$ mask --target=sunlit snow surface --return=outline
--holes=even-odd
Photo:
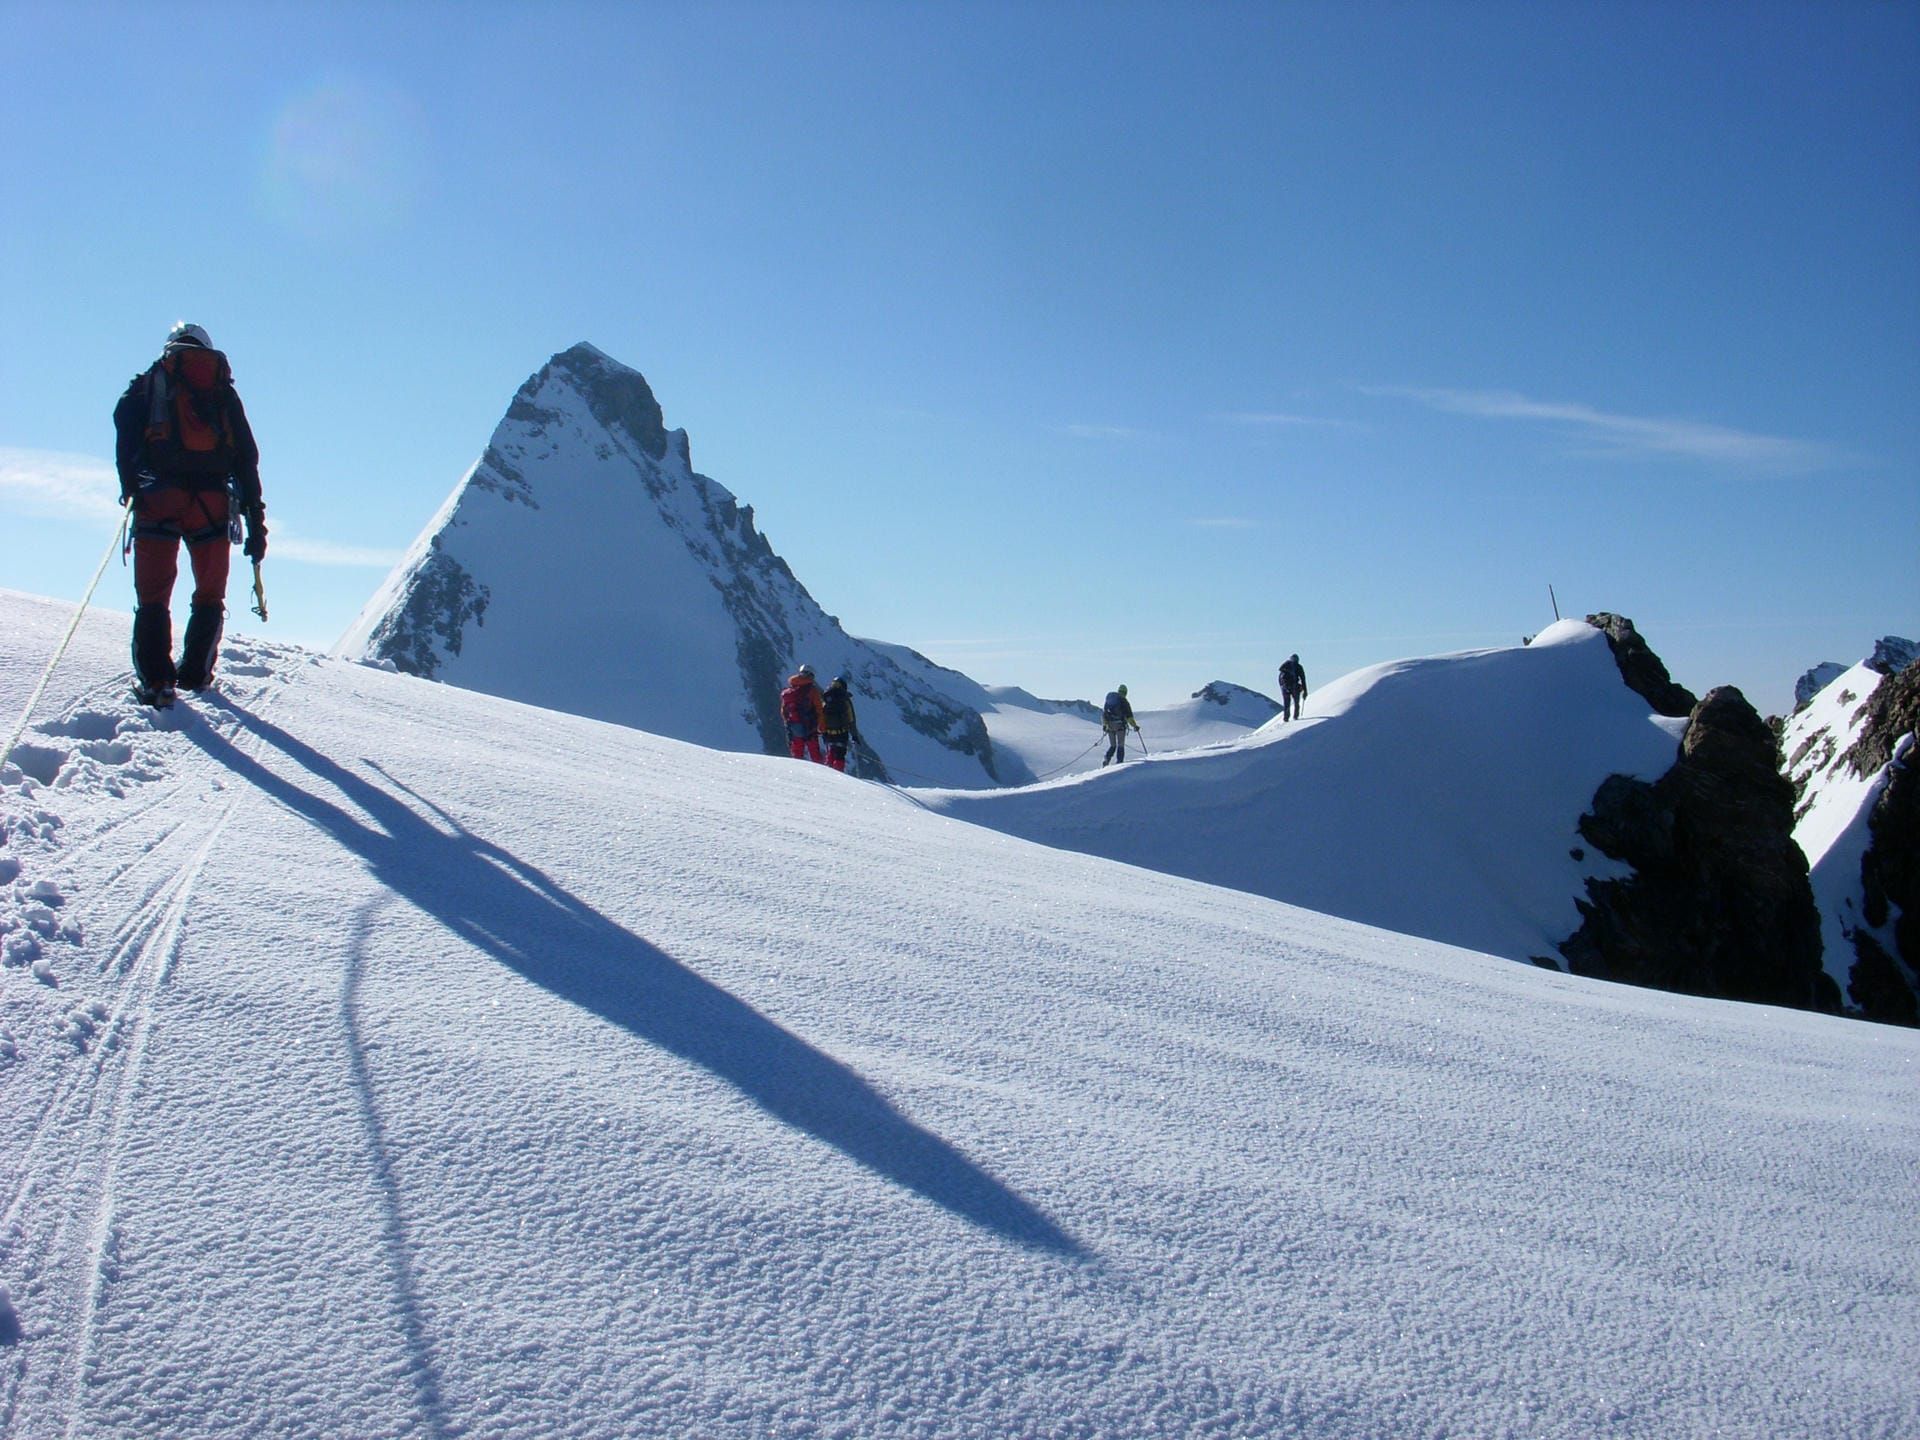
[[[88,619],[0,788],[0,1437],[57,1436],[1894,1436],[1915,1434],[1920,1036],[1891,1028],[1592,983],[957,823],[900,794],[804,763],[709,751],[232,635],[220,693],[158,718],[125,701],[126,617]],[[0,712],[13,719],[71,614],[64,606],[0,595]],[[1291,746],[1358,717],[1326,703]],[[1085,787],[1151,782],[1148,766]]]

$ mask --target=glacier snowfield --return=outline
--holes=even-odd
[[[0,792],[0,1436],[915,1436],[1899,1436],[1920,1433],[1913,1337],[1920,1328],[1920,1036],[1883,1026],[1616,987],[953,817],[970,807],[1059,805],[1034,791],[964,798],[901,792],[786,760],[711,750],[229,634],[219,692],[158,716],[125,699],[126,618],[87,618]],[[1308,730],[1060,784],[1068,793],[1159,789],[1172,806],[1361,720],[1333,694]],[[0,713],[16,718],[71,608],[0,592]],[[1419,813],[1400,863],[1414,870],[1441,821]]]

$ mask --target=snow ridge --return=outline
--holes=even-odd
[[[1226,732],[1205,748],[1166,756],[1155,739],[1157,721],[1142,717],[1150,758],[1020,791],[923,797],[939,811],[1047,844],[1079,850],[1518,960],[1552,957],[1581,922],[1576,903],[1588,877],[1625,873],[1583,843],[1577,822],[1609,774],[1655,780],[1674,764],[1684,720],[1658,717],[1622,682],[1604,634],[1586,623],[1566,620],[1519,647],[1394,662],[1358,671],[1315,691],[1294,723],[1273,719],[1254,732]],[[1198,718],[1221,708],[1199,698],[1186,703]]]

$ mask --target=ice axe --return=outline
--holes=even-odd
[[[251,609],[264,623],[268,618],[267,604],[263,585],[261,561],[257,559],[252,561],[253,573],[253,590],[255,602]]]

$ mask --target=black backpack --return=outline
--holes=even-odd
[[[850,730],[852,722],[852,710],[850,694],[846,687],[830,686],[822,695],[824,719],[823,729],[829,732],[840,733]]]
[[[1127,713],[1127,703],[1116,691],[1108,694],[1103,705],[1102,714],[1103,724],[1110,728],[1124,723]]]

